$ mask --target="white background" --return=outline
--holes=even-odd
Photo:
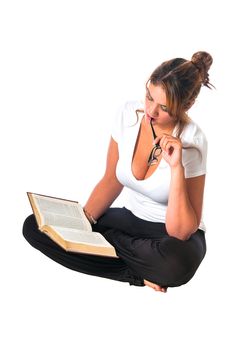
[[[231,178],[231,141],[231,56],[230,43],[231,19],[228,1],[131,1],[84,0],[80,1],[59,0],[21,1],[3,0],[0,4],[0,42],[1,176],[1,289],[0,308],[2,349],[118,349],[130,348],[193,349],[214,348],[231,349],[230,323],[225,317],[231,313],[231,226],[230,222]],[[212,91],[204,88],[189,115],[203,127],[209,142],[208,171],[206,188],[204,217],[207,228],[208,252],[194,278],[186,285],[179,288],[169,288],[167,294],[157,293],[148,287],[140,288],[118,282],[80,274],[60,266],[29,246],[20,233],[24,219],[31,211],[25,192],[30,191],[78,200],[84,204],[90,192],[103,173],[112,120],[119,106],[127,100],[143,98],[145,82],[153,70],[164,60],[176,57],[191,59],[192,54],[200,49],[210,52],[214,59],[210,74],[211,82],[218,88]]]

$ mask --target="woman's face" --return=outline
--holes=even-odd
[[[149,83],[146,88],[145,105],[145,115],[146,121],[152,121],[153,126],[154,125],[158,125],[161,127],[168,127],[174,125],[175,123],[172,117],[169,115],[166,104],[166,94],[163,88],[159,85],[155,85],[151,83]]]

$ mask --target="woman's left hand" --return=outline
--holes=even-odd
[[[174,137],[171,135],[167,134],[163,134],[162,137],[158,137],[155,139],[155,143],[159,143],[162,150],[162,155],[163,157],[171,167],[175,167],[179,165],[182,165],[182,144],[179,138]]]

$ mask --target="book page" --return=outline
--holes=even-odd
[[[111,245],[100,233],[94,232],[89,232],[61,227],[57,226],[51,226],[55,231],[59,233],[59,234],[64,240],[72,242],[80,243],[98,246],[111,247]]]
[[[53,225],[62,227],[66,227],[74,229],[92,231],[91,225],[87,219],[80,204],[76,202],[68,201],[61,199],[43,196],[41,195],[33,194],[33,198],[38,209],[42,217],[42,225]]]

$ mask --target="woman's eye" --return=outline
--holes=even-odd
[[[147,94],[146,97],[149,101],[153,101],[152,97]]]
[[[167,107],[163,105],[160,106],[163,111],[167,112]]]

